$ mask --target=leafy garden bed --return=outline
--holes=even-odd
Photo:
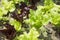
[[[0,39],[0,40],[4,39],[2,40],[60,40],[60,30],[59,32],[60,28],[60,5],[55,4],[53,1],[54,0],[44,0],[43,5],[40,4],[40,0],[1,0],[0,5],[0,36],[1,34]]]

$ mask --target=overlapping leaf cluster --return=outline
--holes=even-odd
[[[0,5],[0,20],[3,20],[3,22],[2,22],[3,26],[4,24],[8,25],[9,24],[10,25],[15,27],[12,30],[15,30],[15,32],[13,34],[16,33],[15,35],[16,35],[16,37],[14,35],[15,39],[14,40],[40,40],[38,38],[40,36],[42,30],[44,36],[46,36],[47,34],[45,28],[43,28],[43,25],[47,25],[50,21],[52,24],[57,25],[57,24],[60,24],[60,5],[57,5],[55,3],[54,4],[52,0],[44,0],[45,2],[44,2],[44,5],[42,6],[40,5],[35,6],[38,8],[36,10],[33,10],[35,8],[33,7],[35,4],[32,6],[29,4],[28,0],[25,1],[25,0],[1,0],[1,5]],[[30,31],[28,33],[24,30],[28,28],[28,31]],[[24,28],[26,25],[25,24],[27,24],[28,25],[27,28]],[[22,34],[20,35],[20,32],[23,31]],[[26,18],[25,20],[24,18]],[[42,29],[44,29],[43,31]],[[9,34],[7,34],[8,36]],[[29,15],[26,15],[29,14]],[[8,22],[5,22],[8,21]],[[8,24],[5,24],[8,23]],[[11,29],[8,29],[11,30]],[[28,16],[28,18],[27,17]],[[23,26],[25,26],[23,27]],[[19,32],[17,33],[17,32]],[[1,24],[1,23],[0,23]],[[9,26],[10,27],[10,26]],[[11,27],[12,28],[12,27]],[[7,32],[8,33],[8,32]],[[6,34],[5,34],[6,35]],[[17,34],[17,35],[16,34]],[[45,34],[45,35],[44,34]],[[11,39],[10,40],[11,40]]]

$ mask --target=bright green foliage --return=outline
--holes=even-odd
[[[50,21],[49,18],[50,18],[49,14],[45,13],[45,11],[41,10],[45,7],[41,6],[38,6],[38,9],[36,11],[30,10],[30,19],[26,20],[26,24],[27,23],[32,27],[40,28],[42,25],[46,24]]]
[[[44,5],[48,6],[53,4],[53,0],[45,0],[44,3]]]
[[[17,40],[38,40],[38,38],[36,38],[40,35],[39,34],[36,30],[35,28],[32,28],[29,33],[24,32],[24,34],[23,34],[18,37],[17,36]],[[16,40],[15,38],[14,40]]]
[[[30,10],[30,19],[26,20],[26,23],[30,23],[28,24],[32,27],[37,27],[38,28],[42,25],[41,21],[43,21],[39,19],[41,19],[40,16],[41,18],[40,14],[35,12],[36,11]]]
[[[7,14],[8,11],[6,10],[2,7],[0,7],[0,17],[4,16],[3,15],[3,14]]]
[[[23,0],[10,0],[12,1],[5,0],[1,0],[0,11],[0,21],[1,19],[5,20],[9,20],[11,25],[13,25],[16,30],[19,31],[21,28],[21,23],[15,20],[16,19],[11,19],[11,21],[9,17],[1,17],[4,15],[8,13],[9,12],[7,11],[12,12],[15,10],[15,5],[16,3],[20,3],[21,1],[25,1]]]
[[[2,0],[2,5],[6,11],[10,11],[11,12],[15,10],[15,5],[14,7],[13,1],[9,1],[8,3],[8,0]]]
[[[14,2],[14,3],[18,3],[22,1],[24,2],[24,0],[10,0]]]
[[[44,2],[44,6],[43,10],[46,12],[53,8],[55,4],[54,5],[53,0],[45,0]]]
[[[25,23],[27,23],[29,26],[31,28],[30,31],[28,33],[25,32],[22,35],[16,36],[14,40],[38,40],[38,38],[37,38],[39,35],[40,32],[42,32],[42,34],[44,35],[44,37],[47,37],[46,29],[42,26],[47,24],[50,22],[53,24],[57,25],[57,24],[60,24],[60,5],[57,5],[53,3],[53,1],[52,0],[45,0],[45,2],[44,2],[44,6],[41,6],[41,5],[37,6],[37,10],[32,10],[32,9],[30,9],[29,19],[24,20]],[[16,29],[16,31],[18,31],[19,32],[21,30],[21,23],[18,21],[12,18],[9,18],[9,17],[2,17],[4,14],[7,14],[8,11],[13,12],[16,8],[15,8],[15,5],[16,3],[20,3],[21,1],[25,2],[27,4],[29,3],[28,0],[11,0],[11,1],[8,1],[8,0],[3,0],[1,1],[1,5],[0,5],[0,21],[2,18],[3,20],[9,20],[9,23],[14,26],[15,29]],[[40,30],[40,32],[38,30]],[[38,29],[36,30],[36,29]],[[59,26],[60,27],[60,26]],[[39,32],[39,33],[38,32]]]
[[[21,27],[21,23],[12,18],[10,20],[10,24],[14,26],[14,28],[18,31],[20,31]]]
[[[37,6],[37,10],[36,11],[32,10],[30,10],[30,16],[29,14],[30,17],[27,21],[26,19],[26,23],[28,23],[31,27],[35,27],[38,28],[49,23],[50,22],[54,24],[58,24],[60,21],[60,12],[59,14],[60,10],[60,6],[53,3],[49,3],[52,4],[53,4],[53,6],[51,5],[46,4],[48,3],[47,1],[45,6]],[[51,0],[51,2],[52,2],[52,1]]]
[[[59,24],[60,20],[60,6],[53,3],[52,0],[45,0],[45,2],[44,6],[39,6],[41,5],[37,6],[37,10],[35,11],[31,9],[30,12],[29,19],[25,20],[24,22],[25,22],[31,27],[35,27],[37,30],[37,28],[41,29],[40,32],[41,30],[45,38],[46,37],[47,37],[46,29],[41,26],[48,24],[50,22],[56,25],[57,24]],[[33,29],[31,33],[31,31],[28,33],[24,32],[24,34],[19,36],[18,39],[19,40],[37,40],[39,39],[34,39],[32,35],[34,35],[33,32],[34,32]],[[35,36],[38,36],[36,34],[35,32]],[[49,3],[48,4],[48,2],[49,2]]]
[[[43,26],[41,27],[40,28],[40,33],[42,33],[44,37],[45,37],[49,36],[47,35],[47,31]]]
[[[29,36],[29,40],[39,40],[37,38],[39,35],[38,30],[37,32],[35,28],[32,28],[28,34]]]
[[[4,15],[5,13],[6,15],[8,11],[13,12],[15,9],[15,5],[16,3],[20,3],[21,1],[25,1],[23,0],[10,0],[12,1],[5,0],[1,0],[0,9],[0,17]]]

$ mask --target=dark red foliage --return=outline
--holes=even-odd
[[[41,0],[29,0],[30,4],[34,5]]]
[[[18,14],[17,10],[16,10],[13,12],[12,13],[11,17],[15,19],[20,22],[21,22],[22,26],[24,25],[23,20],[30,18],[29,17],[30,9],[36,10],[38,8],[34,5],[26,5],[26,3],[22,2],[19,4],[17,4],[15,5],[16,9],[20,9],[21,9],[20,12],[20,14]],[[24,18],[25,17],[27,18]]]
[[[17,8],[24,9],[22,8],[27,7],[26,3],[22,2],[18,3],[20,4],[15,4],[15,7]]]
[[[11,17],[12,17],[18,21],[22,22],[23,20],[22,15],[20,15],[20,18],[18,14],[18,13],[12,12]]]
[[[20,22],[21,22],[22,26],[25,26],[26,29],[27,25],[26,27],[25,24],[24,25],[23,20],[27,19],[28,17],[29,19],[29,12],[30,14],[29,10],[31,9],[36,10],[38,8],[34,5],[30,5],[30,7],[28,4],[28,6],[23,2],[19,3],[21,4],[17,4],[15,5],[16,9],[21,9],[20,13],[21,12],[22,13],[18,14],[17,10],[16,10],[12,12],[10,13],[12,14],[9,14],[10,12],[7,13],[7,15],[3,15],[4,17],[7,16],[11,15],[11,17],[15,19]],[[11,40],[15,37],[16,33],[16,29],[15,31],[14,26],[10,25],[9,23],[3,24],[4,21],[1,21],[0,23],[2,24],[0,26],[5,26],[7,29],[0,30],[0,32],[2,32],[5,36],[6,34],[6,38],[10,40]],[[34,1],[33,3],[33,0],[32,1],[30,0],[32,3],[33,4],[35,4],[35,0]],[[26,18],[23,17],[27,16],[26,17]]]
[[[11,17],[17,20],[17,21],[21,21],[19,22],[23,23],[24,18],[22,18],[26,16],[26,18],[29,18],[29,9],[25,7],[26,8],[22,9],[20,14],[16,13],[17,12],[12,12]]]
[[[27,6],[24,2],[21,2],[19,5],[21,10],[22,9],[25,7],[27,7]]]
[[[28,18],[30,11],[29,13],[30,8],[26,7],[23,7],[25,8],[21,10],[21,14],[19,14],[24,16],[22,17],[26,16]]]
[[[15,12],[16,10],[13,12],[12,13],[11,17],[12,17],[17,20],[21,22],[22,24],[24,19],[23,17],[27,16],[26,17],[26,19],[29,18],[29,12],[30,14],[29,10],[31,9],[36,10],[38,8],[34,5],[28,5],[27,7],[26,3],[22,2],[20,4],[16,4],[17,9],[18,7],[22,10],[20,12],[22,13],[18,14],[19,13]]]
[[[16,9],[14,12],[13,11],[11,17],[12,17],[17,20],[21,22],[22,24],[24,19],[23,17],[27,16],[26,17],[26,18],[30,18],[28,17],[30,12],[29,13],[30,8],[23,2],[22,1],[19,5],[20,10],[21,9],[20,13],[21,12],[19,15],[16,11],[15,13]],[[18,5],[17,4],[17,6],[18,6]]]
[[[35,10],[38,8],[34,5],[29,5],[28,8]]]
[[[3,25],[8,29],[6,29],[0,30],[0,32],[1,32],[5,35],[7,39],[11,40],[15,37],[16,33],[16,31],[12,25],[11,27],[11,25],[7,23]]]

